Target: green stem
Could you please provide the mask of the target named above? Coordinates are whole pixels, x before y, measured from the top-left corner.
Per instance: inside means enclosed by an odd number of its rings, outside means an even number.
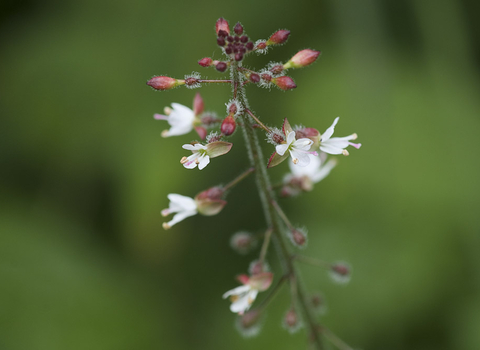
[[[270,228],[266,231],[265,235],[261,250],[259,261],[261,266],[263,266],[264,261],[266,254],[270,241],[270,240],[273,230],[274,229]]]
[[[243,115],[238,118],[243,119],[242,128],[251,164],[256,170],[256,181],[259,194],[264,211],[265,219],[268,227],[272,228],[276,243],[277,252],[287,275],[291,275],[296,276],[296,290],[299,304],[303,312],[305,321],[311,334],[314,347],[318,350],[324,349],[323,347],[319,332],[318,325],[312,312],[305,292],[298,280],[298,274],[291,258],[285,235],[282,234],[282,223],[276,214],[276,210],[273,204],[274,200],[274,194],[271,188],[269,177],[267,173],[267,169],[256,134],[249,119]],[[239,99],[244,106],[247,112],[249,107],[241,77],[237,69],[238,63],[234,62],[230,67],[233,84],[238,83]]]
[[[267,133],[271,133],[271,130],[260,121],[248,108],[246,108],[246,112],[255,120],[257,124],[261,126]]]
[[[253,172],[255,171],[255,168],[251,167],[253,168],[250,168],[246,171],[233,180],[229,183],[227,185],[223,186],[223,188],[226,192],[228,190],[244,179]]]

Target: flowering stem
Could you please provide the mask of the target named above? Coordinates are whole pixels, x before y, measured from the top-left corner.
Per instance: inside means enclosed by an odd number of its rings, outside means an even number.
[[[271,130],[260,121],[247,107],[246,110],[246,111],[257,123],[258,124],[268,133],[271,133]]]
[[[329,269],[331,268],[332,264],[328,262],[318,259],[310,257],[299,255],[295,255],[291,257],[293,258],[292,259],[298,260],[300,262],[306,263],[314,266],[323,267]]]
[[[338,349],[343,350],[353,350],[351,347],[342,340],[326,327],[321,327],[321,331],[330,342],[335,345]]]
[[[287,275],[283,275],[278,282],[274,288],[267,296],[266,298],[262,300],[262,301],[257,308],[261,310],[267,307],[270,302],[274,299],[278,292],[281,288],[288,277]]]
[[[267,227],[271,227],[275,238],[275,246],[283,267],[287,276],[292,275],[298,276],[287,245],[286,238],[281,231],[281,222],[276,214],[276,210],[272,202],[274,199],[274,194],[271,188],[270,181],[260,145],[256,134],[249,119],[243,115],[238,118],[243,119],[241,127],[245,138],[246,146],[252,167],[256,169],[256,178],[257,186],[264,212]],[[322,341],[319,332],[318,325],[312,312],[305,292],[297,277],[296,281],[298,301],[304,315],[305,321],[310,331],[314,348],[318,350],[323,349]],[[244,106],[247,113],[250,111],[243,84],[238,84],[238,89],[240,90],[239,99]],[[241,83],[242,79],[237,69],[239,64],[235,62],[230,66],[232,81]],[[251,112],[252,119],[256,119]]]
[[[278,214],[284,222],[289,229],[293,230],[295,229],[291,223],[286,215],[275,200],[272,200],[271,202]]]
[[[270,241],[270,240],[273,230],[274,229],[270,228],[266,231],[265,235],[261,250],[259,261],[261,266],[263,266],[263,264],[266,254]]]
[[[255,168],[251,167],[246,171],[233,180],[222,188],[225,190],[225,191],[230,189],[238,183],[244,179],[253,172],[255,171]]]
[[[197,79],[196,82],[201,83],[232,83],[232,81],[230,80],[211,80],[201,79]]]

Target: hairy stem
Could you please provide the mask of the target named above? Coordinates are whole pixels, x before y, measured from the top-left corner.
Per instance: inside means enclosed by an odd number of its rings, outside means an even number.
[[[291,276],[296,276],[290,283],[295,283],[297,298],[310,333],[313,344],[317,350],[323,349],[321,338],[319,332],[319,327],[311,311],[307,296],[302,285],[299,282],[298,274],[292,260],[292,255],[289,251],[285,235],[282,232],[282,223],[276,212],[274,205],[275,197],[271,187],[266,164],[264,160],[261,148],[250,118],[245,114],[240,117],[243,122],[241,124],[251,164],[255,169],[257,187],[263,208],[267,227],[271,228],[275,237],[277,252],[285,270],[285,274]],[[249,107],[244,88],[242,78],[238,70],[239,64],[235,62],[230,66],[233,89],[238,88],[238,98],[244,106],[247,112]]]

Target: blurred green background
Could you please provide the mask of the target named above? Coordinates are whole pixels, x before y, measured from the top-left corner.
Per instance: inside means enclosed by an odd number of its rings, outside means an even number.
[[[208,109],[222,114],[231,89],[225,86],[210,86],[194,91],[183,89],[160,93],[153,91],[144,84],[153,75],[182,76],[195,70],[212,79],[222,74],[199,67],[196,61],[205,56],[220,58],[213,29],[217,17],[224,16],[232,25],[239,19],[252,39],[266,38],[280,27],[292,30],[288,44],[270,51],[270,55],[249,58],[246,64],[259,69],[271,60],[285,61],[302,48],[320,49],[323,54],[314,66],[291,73],[299,88],[287,93],[248,87],[251,105],[263,120],[275,126],[286,116],[292,124],[305,124],[324,131],[338,115],[337,137],[357,132],[363,148],[339,159],[339,166],[311,192],[292,200],[280,200],[293,222],[309,227],[309,246],[305,254],[329,260],[346,260],[354,267],[352,282],[346,287],[331,284],[324,270],[302,265],[302,276],[309,290],[323,292],[330,310],[321,321],[354,347],[366,349],[477,349],[480,345],[480,217],[478,142],[480,127],[480,29],[477,0],[383,1],[379,0],[265,1],[61,1],[9,0],[0,4],[0,277],[0,349],[304,349],[306,342],[305,330],[292,336],[281,328],[281,319],[289,304],[287,288],[272,303],[261,333],[256,339],[243,339],[234,328],[234,316],[220,295],[237,285],[232,277],[246,270],[255,253],[242,258],[229,250],[230,235],[239,229],[256,230],[264,226],[252,178],[231,192],[228,206],[215,218],[195,216],[164,232],[160,210],[168,206],[168,192],[192,196],[209,186],[228,181],[247,166],[241,133],[235,134],[233,151],[200,171],[185,171],[178,161],[185,153],[179,146],[195,136],[162,139],[159,134],[167,125],[151,117],[173,101],[191,106],[195,91],[201,91]],[[288,167],[284,164],[271,170],[273,179],[281,179]],[[279,271],[273,254],[269,261]]]

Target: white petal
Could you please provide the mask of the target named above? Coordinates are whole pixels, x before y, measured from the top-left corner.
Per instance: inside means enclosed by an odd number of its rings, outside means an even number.
[[[336,165],[336,160],[332,159],[331,159],[319,169],[320,170],[311,177],[311,178],[314,183],[317,183],[322,180],[327,176],[328,176],[330,172]]]
[[[278,155],[283,156],[287,150],[289,146],[288,144],[281,144],[276,146],[276,150],[277,154],[280,154]]]
[[[167,198],[170,200],[170,207],[169,205],[170,210],[173,210],[172,206],[173,207],[178,208],[181,210],[188,210],[186,211],[196,210],[197,207],[194,199],[189,197],[177,194],[168,194]],[[180,210],[176,210],[174,211],[178,211]]]
[[[210,161],[210,157],[208,155],[204,155],[199,158],[199,166],[198,164],[199,170],[201,170],[206,167],[209,163]]]
[[[287,135],[287,145],[289,145],[293,143],[294,141],[295,143],[295,133],[296,132],[292,131]]]
[[[303,167],[297,166],[291,161],[289,164],[290,169],[291,173],[297,177],[301,177],[306,176],[310,178],[317,172],[320,167],[321,163],[319,157],[308,154],[308,155],[310,159],[310,163],[306,166]]]
[[[295,165],[302,167],[308,166],[310,162],[309,154],[304,152],[299,152],[295,150],[291,150],[290,153],[292,157],[293,158],[298,160],[297,164]]]
[[[303,150],[308,151],[313,143],[313,141],[307,138],[301,138],[303,139],[296,140],[293,144],[293,146],[294,148]]]
[[[326,143],[335,147],[344,149],[345,148],[349,145],[349,141],[344,138],[336,138],[336,137],[328,140]]]
[[[181,147],[184,149],[192,151],[196,150],[196,147],[195,149],[194,145],[189,144],[185,144]]]
[[[190,216],[197,214],[197,211],[195,210],[193,211],[184,211],[180,212],[175,215],[174,216],[172,220],[167,223],[170,227],[181,221]]]
[[[338,116],[334,121],[332,125],[321,135],[321,141],[327,141],[332,136],[334,132],[334,128],[338,122],[339,118]]]
[[[170,113],[176,113],[183,116],[187,117],[190,115],[194,115],[194,114],[193,110],[181,104],[177,103],[171,103],[171,105],[173,108],[172,112]]]
[[[320,150],[326,153],[332,154],[335,155],[344,153],[342,148],[339,148],[327,143],[322,143],[324,144],[320,144]]]
[[[225,299],[226,298],[231,295],[239,295],[245,293],[246,293],[252,288],[248,285],[244,285],[237,287],[224,293],[222,297]]]

